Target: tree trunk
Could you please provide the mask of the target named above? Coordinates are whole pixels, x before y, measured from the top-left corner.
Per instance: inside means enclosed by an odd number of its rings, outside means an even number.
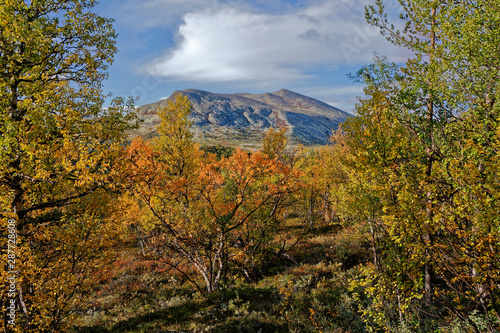
[[[432,302],[433,286],[433,275],[431,261],[430,250],[429,248],[432,244],[432,237],[431,232],[433,216],[433,212],[432,191],[429,190],[426,194],[427,200],[426,210],[427,224],[424,237],[426,250],[426,263],[424,266],[424,279],[425,303],[429,306]],[[428,100],[427,104],[428,112],[427,116],[430,145],[426,148],[427,162],[426,174],[428,185],[432,184],[432,179],[431,181],[434,158],[433,154],[435,150],[435,146],[433,134],[433,129],[434,107],[432,89],[433,82],[430,79],[428,83],[431,91],[428,96]],[[431,46],[429,65],[433,65],[434,57],[433,53],[436,45],[436,37],[434,29],[436,22],[436,8],[432,8],[431,13],[431,35],[430,48]]]

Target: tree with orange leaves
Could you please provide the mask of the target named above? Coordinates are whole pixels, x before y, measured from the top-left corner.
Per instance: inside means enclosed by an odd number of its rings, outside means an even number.
[[[278,227],[281,221],[277,218],[286,196],[292,190],[298,173],[282,163],[260,152],[250,153],[238,149],[232,156],[217,161],[214,155],[204,156],[197,146],[191,142],[187,118],[190,108],[188,100],[179,94],[160,114],[162,121],[159,127],[160,136],[151,143],[136,139],[129,148],[129,167],[131,188],[142,209],[135,221],[157,239],[156,251],[164,262],[182,273],[204,293],[211,293],[227,281],[230,271],[236,269],[251,279],[259,265],[259,255],[273,244],[270,231]],[[186,266],[197,271],[204,281],[205,289],[189,275]]]

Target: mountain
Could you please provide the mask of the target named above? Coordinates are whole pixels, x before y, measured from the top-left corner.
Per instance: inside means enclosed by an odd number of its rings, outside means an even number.
[[[179,92],[188,97],[192,104],[192,112],[189,117],[193,124],[194,141],[210,144],[237,145],[241,146],[254,147],[259,145],[264,131],[270,127],[285,127],[290,138],[292,144],[316,145],[327,144],[332,131],[342,122],[352,115],[320,101],[285,89],[273,93],[255,94],[240,93],[232,94],[222,94],[193,89],[189,89],[174,92],[170,98]],[[142,106],[137,109],[138,115],[143,121],[138,134],[146,137],[155,136],[155,127],[159,123],[158,110],[166,106],[168,99]]]

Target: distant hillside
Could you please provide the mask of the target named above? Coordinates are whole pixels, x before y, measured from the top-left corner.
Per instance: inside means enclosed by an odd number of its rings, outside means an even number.
[[[264,131],[270,127],[285,127],[290,138],[292,144],[316,145],[327,144],[333,129],[337,128],[339,124],[352,115],[320,101],[285,89],[273,93],[255,94],[240,93],[236,94],[224,94],[214,93],[193,89],[188,89],[174,92],[170,98],[177,93],[181,93],[189,98],[193,106],[190,118],[193,122],[193,130],[195,141],[210,144],[237,145],[247,147],[254,147],[259,145]],[[143,122],[138,135],[150,137],[155,135],[155,127],[159,123],[158,110],[167,105],[167,100],[160,101],[140,107],[136,110]]]

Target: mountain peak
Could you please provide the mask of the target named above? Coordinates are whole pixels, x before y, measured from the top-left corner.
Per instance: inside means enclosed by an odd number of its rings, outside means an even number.
[[[270,127],[281,127],[285,128],[292,144],[302,144],[307,145],[328,143],[330,136],[340,123],[352,115],[313,98],[302,95],[286,89],[282,89],[274,93],[252,94],[245,93],[229,94],[214,93],[196,89],[187,89],[174,92],[170,98],[179,93],[188,97],[193,107],[189,117],[193,124],[192,130],[195,140],[203,143],[233,145],[252,147],[259,147],[261,139],[265,130]],[[159,121],[157,113],[159,109],[166,106],[167,101],[163,100],[158,102],[140,107],[137,111],[140,118],[144,120],[140,133],[143,137],[155,135],[155,128]]]
[[[281,94],[292,93],[296,93],[294,92],[284,88],[281,89],[273,94],[279,94],[283,93]]]
[[[282,96],[294,95],[298,95],[303,96],[299,94],[290,90],[286,89],[281,89],[278,91],[273,93],[273,94],[284,97]]]

